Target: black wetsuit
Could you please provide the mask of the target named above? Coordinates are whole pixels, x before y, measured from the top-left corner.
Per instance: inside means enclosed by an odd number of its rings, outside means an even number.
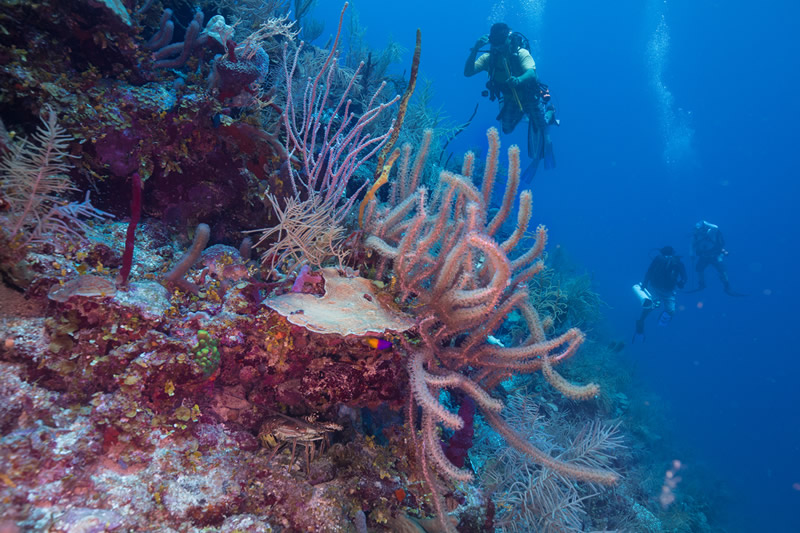
[[[643,288],[647,288],[651,284],[656,290],[667,293],[674,291],[678,287],[682,288],[685,284],[687,279],[687,275],[685,266],[681,260],[675,256],[666,256],[659,254],[651,263],[645,275],[643,282]]]
[[[687,275],[685,266],[678,256],[660,254],[652,260],[641,285],[644,290],[649,288],[655,300],[665,308],[659,323],[665,326],[675,312],[676,306],[676,297],[675,293],[676,287],[683,288],[687,280]],[[636,322],[636,333],[633,340],[638,336],[644,336],[644,321],[652,311],[652,307],[643,308],[640,318]]]

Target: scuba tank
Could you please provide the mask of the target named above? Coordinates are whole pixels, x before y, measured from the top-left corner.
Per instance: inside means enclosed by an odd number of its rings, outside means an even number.
[[[513,31],[509,36],[511,49],[515,51],[519,50],[521,47],[531,52],[531,47],[529,39],[525,35],[517,31]]]
[[[651,295],[647,289],[641,287],[641,285],[637,283],[632,287],[635,294],[640,301],[641,305],[643,309],[655,309],[658,305],[653,299]]]

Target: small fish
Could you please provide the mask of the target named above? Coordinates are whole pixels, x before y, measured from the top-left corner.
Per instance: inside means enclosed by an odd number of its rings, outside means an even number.
[[[383,350],[387,349],[392,347],[392,343],[384,339],[370,337],[366,339],[367,345],[374,349]]]
[[[490,334],[487,338],[487,342],[490,344],[502,347],[504,347],[504,344],[500,340],[495,337],[491,335]]]

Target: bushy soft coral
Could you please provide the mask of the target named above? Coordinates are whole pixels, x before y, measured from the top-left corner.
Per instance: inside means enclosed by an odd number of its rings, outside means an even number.
[[[51,107],[42,112],[40,127],[33,136],[33,141],[24,139],[8,146],[9,152],[0,161],[0,194],[6,207],[3,228],[0,237],[17,245],[24,245],[33,241],[42,242],[54,235],[63,239],[77,241],[84,239],[89,227],[79,218],[88,217],[102,218],[110,215],[93,207],[90,202],[88,192],[84,202],[64,203],[63,196],[68,192],[76,189],[68,173],[70,169],[68,147],[73,138],[58,124],[56,113]]]

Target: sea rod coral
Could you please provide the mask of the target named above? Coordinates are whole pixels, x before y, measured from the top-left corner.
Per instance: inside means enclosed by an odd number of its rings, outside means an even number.
[[[570,478],[606,485],[615,483],[619,476],[611,470],[586,467],[553,458],[516,433],[501,417],[504,404],[489,393],[510,375],[531,373],[541,369],[548,382],[571,399],[588,399],[599,392],[595,384],[580,386],[565,381],[552,367],[575,354],[585,336],[576,328],[547,340],[542,320],[530,303],[526,283],[544,267],[540,258],[547,238],[544,226],[537,227],[535,243],[526,251],[520,250],[531,216],[532,195],[527,189],[521,193],[516,230],[502,242],[496,241],[500,228],[509,216],[519,183],[519,148],[509,147],[509,172],[502,205],[496,215],[489,220],[488,207],[498,167],[499,135],[495,128],[488,130],[489,150],[481,190],[472,185],[473,154],[467,153],[461,175],[442,170],[437,186],[430,194],[426,188],[416,186],[421,161],[410,172],[408,161],[403,162],[394,193],[386,206],[370,205],[366,226],[369,235],[365,244],[391,263],[403,301],[413,301],[422,343],[417,346],[408,343],[410,358],[408,368],[411,384],[408,417],[412,430],[416,404],[422,408],[421,437],[412,436],[442,526],[451,529],[444,517],[444,507],[428,464],[429,460],[448,479],[467,481],[473,478],[471,472],[456,467],[444,456],[438,435],[438,424],[457,431],[465,422],[439,402],[440,389],[458,389],[477,403],[485,419],[509,444],[538,462]],[[488,343],[488,337],[501,326],[507,315],[516,308],[524,317],[530,334],[520,345],[506,347]],[[406,159],[411,150],[404,149]]]

